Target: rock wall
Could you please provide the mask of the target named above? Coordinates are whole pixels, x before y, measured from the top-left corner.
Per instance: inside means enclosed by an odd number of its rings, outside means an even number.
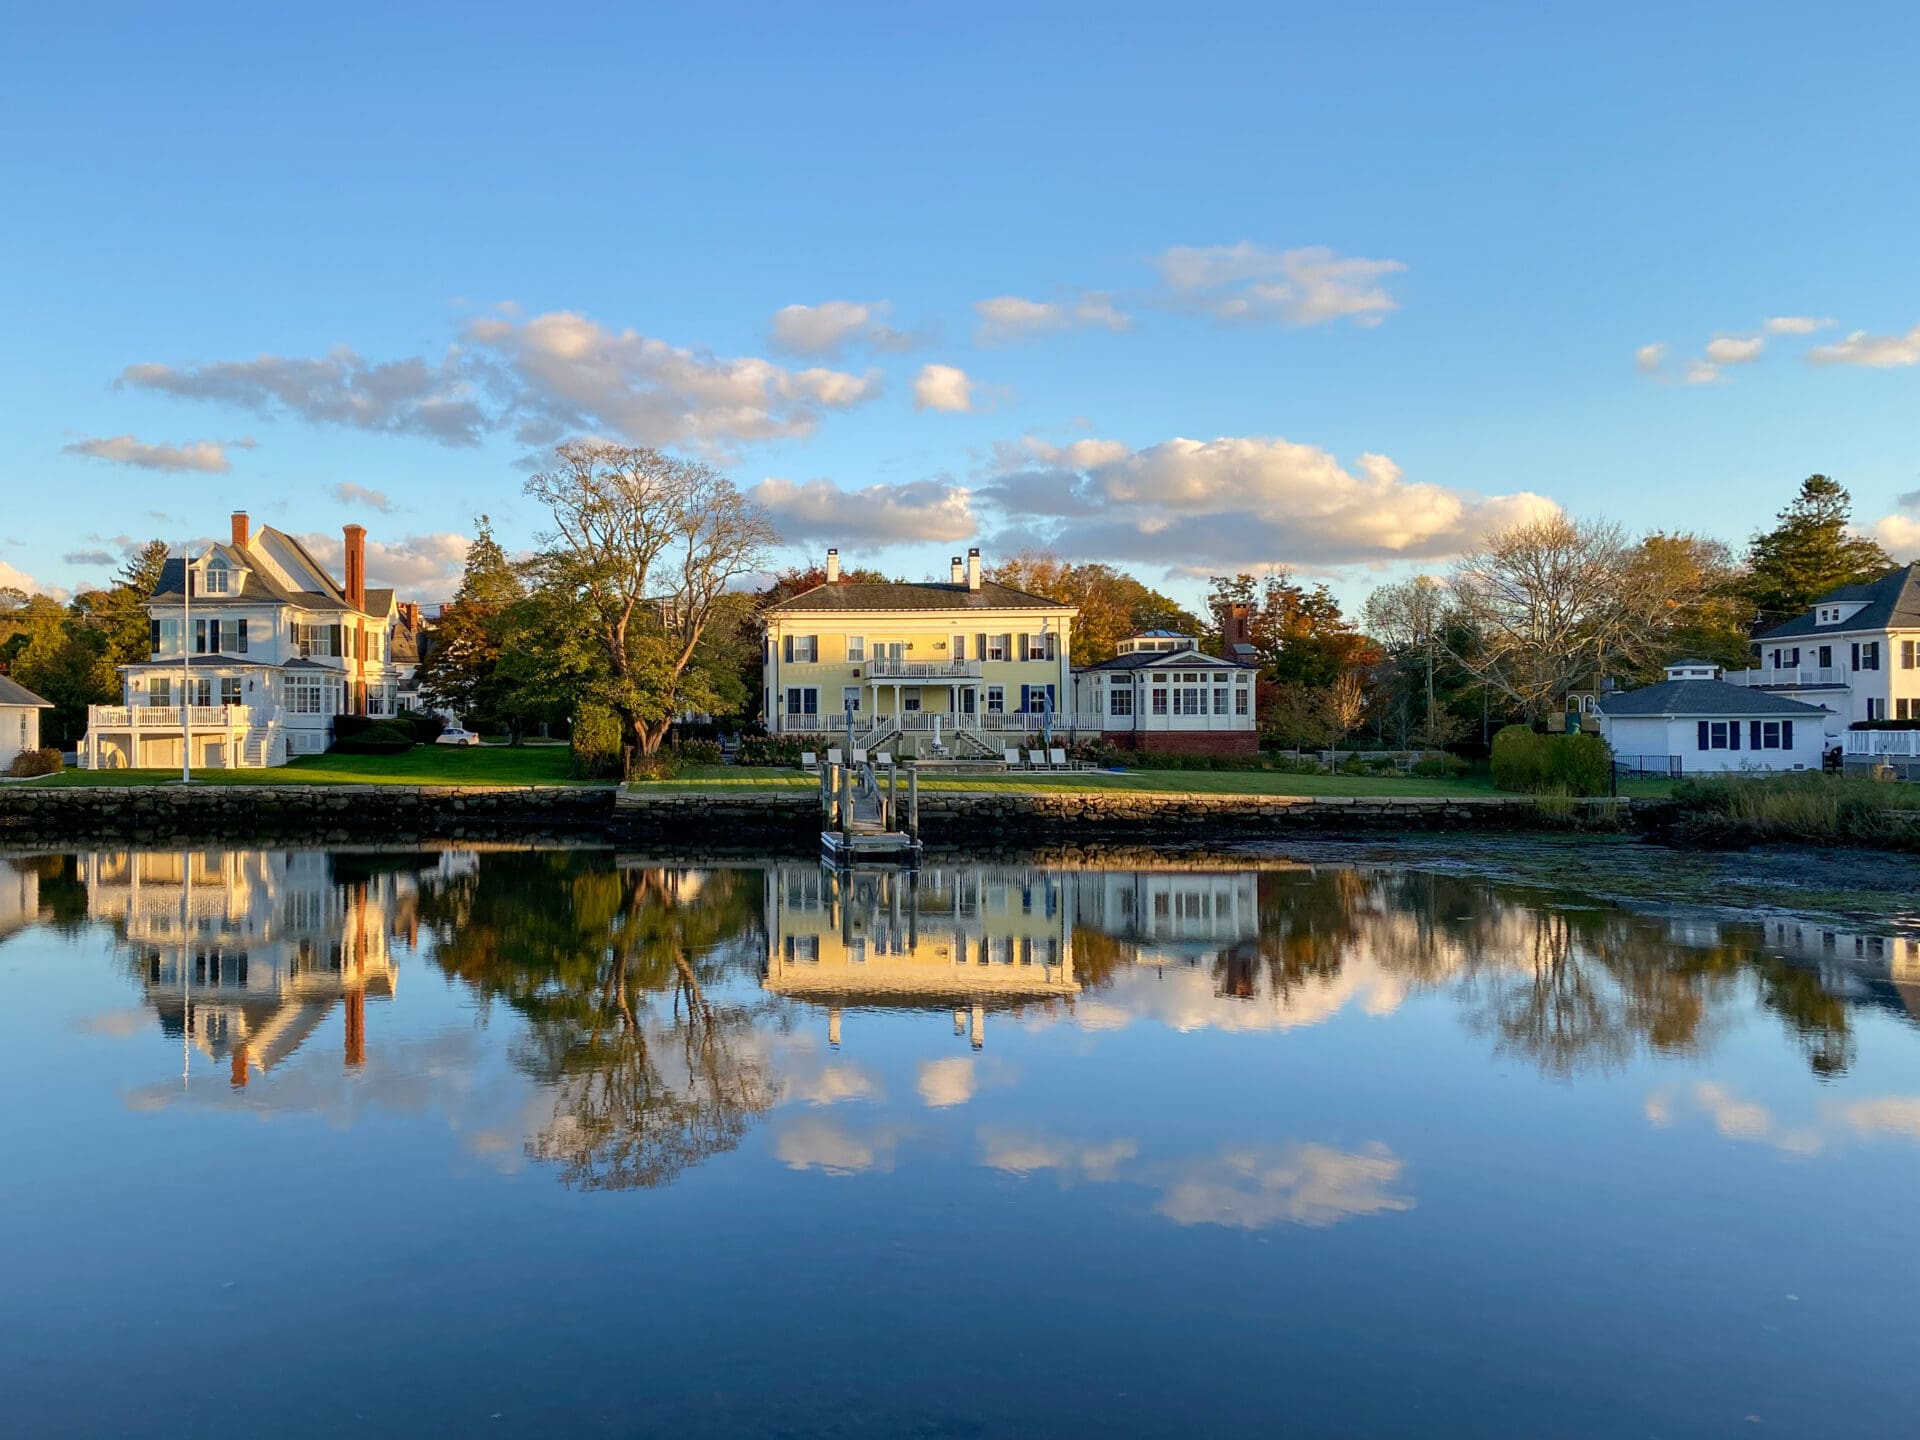
[[[192,787],[0,786],[0,844],[19,846],[66,843],[151,844],[244,841],[305,844],[409,842],[436,839],[570,839],[685,851],[807,853],[816,847],[820,826],[816,797],[808,791],[736,794],[603,787],[205,786]],[[1529,797],[1304,797],[979,791],[925,793],[921,800],[922,839],[931,846],[1012,848],[1093,840],[1143,845],[1355,832],[1577,829],[1615,831],[1632,828],[1627,801],[1537,803]]]

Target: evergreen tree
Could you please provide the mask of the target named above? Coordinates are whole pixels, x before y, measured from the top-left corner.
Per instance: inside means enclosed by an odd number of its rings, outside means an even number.
[[[1890,556],[1873,540],[1849,532],[1850,496],[1846,489],[1824,474],[1807,477],[1793,502],[1780,512],[1775,527],[1754,537],[1749,548],[1746,593],[1764,625],[1778,624],[1806,610],[1820,596],[1840,586],[1872,580],[1894,567]]]
[[[467,554],[463,577],[455,596],[442,610],[428,654],[420,664],[418,674],[422,695],[432,707],[446,709],[475,724],[503,723],[516,743],[523,733],[519,708],[514,702],[515,682],[501,666],[526,590],[518,572],[492,533],[489,516],[483,515],[476,520],[476,535]]]

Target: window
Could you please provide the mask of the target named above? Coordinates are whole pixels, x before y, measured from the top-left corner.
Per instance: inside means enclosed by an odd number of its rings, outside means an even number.
[[[1166,716],[1169,712],[1169,691],[1162,678],[1156,676],[1151,702],[1151,714],[1158,716]]]
[[[808,636],[795,637],[795,663],[816,663],[818,659],[818,636]]]
[[[801,716],[812,717],[818,714],[818,689],[814,687],[790,687],[787,692],[787,715],[792,716]]]
[[[193,621],[193,654],[207,654],[209,647],[208,621],[202,619]],[[213,643],[217,649],[217,621],[215,621]]]
[[[1131,688],[1120,682],[1116,682],[1109,694],[1109,714],[1115,716],[1131,716],[1133,712],[1133,696]]]
[[[857,686],[845,686],[843,690],[843,709],[848,712],[857,713],[861,710],[861,688]]]
[[[846,658],[849,663],[864,663],[866,656],[865,637],[858,635],[848,635],[846,639]]]
[[[1876,671],[1880,669],[1879,641],[1872,642],[1854,642],[1852,647],[1853,669],[1863,671]]]
[[[319,676],[287,676],[283,682],[283,696],[286,710],[292,714],[317,715],[324,713],[322,683]]]
[[[1228,702],[1229,691],[1225,686],[1215,688],[1213,695],[1214,714],[1219,715],[1224,715],[1228,713]]]
[[[1895,701],[1895,713],[1897,719],[1905,720],[1914,717],[1910,715],[1910,703],[1908,699],[1902,698]]]
[[[1700,750],[1736,750],[1740,748],[1740,727],[1738,721],[1698,721],[1697,742]]]
[[[964,662],[967,658],[967,637],[963,634],[956,634],[951,637],[951,648],[950,652],[952,660],[956,662]]]
[[[1244,684],[1237,687],[1234,696],[1234,713],[1238,716],[1247,716],[1250,712],[1250,696],[1248,688]]]
[[[1912,640],[1902,640],[1901,645],[1901,669],[1913,669],[1915,665],[1916,642]]]
[[[986,687],[986,712],[990,714],[999,714],[1004,713],[1005,707],[1004,687],[996,685]]]
[[[1818,667],[1823,668],[1831,668],[1833,663],[1831,645],[1823,645],[1818,648]]]
[[[148,706],[165,707],[171,705],[171,680],[166,677],[150,677],[148,681]]]
[[[1793,721],[1750,721],[1749,734],[1749,747],[1754,750],[1771,749],[1793,749]]]
[[[220,704],[224,706],[234,706],[242,703],[242,681],[237,677],[223,677],[220,682]]]
[[[1030,661],[1053,661],[1057,658],[1056,643],[1056,636],[1048,633],[1043,635],[1033,635],[1022,637],[1025,643],[1025,653],[1024,658]]]
[[[918,712],[921,708],[921,693],[917,690],[902,691],[901,701],[903,712]]]
[[[225,595],[230,592],[230,571],[223,561],[216,559],[207,564],[204,575],[207,594]]]
[[[989,635],[986,641],[986,653],[984,658],[989,661],[1003,661],[1007,659],[1008,637],[1004,635]]]
[[[1868,721],[1886,719],[1886,701],[1875,698],[1869,698],[1866,703]]]
[[[340,626],[295,622],[293,626],[295,645],[302,657],[338,657],[341,653]]]

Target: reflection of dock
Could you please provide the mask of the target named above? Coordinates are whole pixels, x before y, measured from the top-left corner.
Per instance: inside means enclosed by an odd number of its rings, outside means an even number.
[[[773,993],[829,1006],[829,1040],[839,1043],[839,1010],[856,1006],[954,1010],[957,1031],[964,1028],[981,1044],[985,1011],[1075,995],[1067,898],[1058,875],[996,867],[940,866],[920,871],[836,871],[816,864],[771,865],[766,872],[769,947],[763,984]]]

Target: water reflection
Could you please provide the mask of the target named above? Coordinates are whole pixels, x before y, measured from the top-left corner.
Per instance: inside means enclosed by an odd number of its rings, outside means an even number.
[[[1815,1076],[1839,1076],[1855,1063],[1861,1009],[1905,1012],[1920,996],[1920,945],[1906,935],[1846,932],[1784,917],[1757,922],[1651,916],[1602,905],[1577,906],[1473,877],[1344,866],[1167,864],[1115,869],[941,863],[920,872],[837,875],[808,861],[690,868],[579,850],[414,852],[272,851],[96,852],[0,862],[0,941],[32,925],[106,928],[158,1031],[180,1043],[181,1074],[128,1096],[138,1106],[173,1102],[199,1060],[257,1107],[315,1105],[311,1084],[259,1089],[337,1022],[336,1072],[361,1078],[365,1099],[463,1109],[446,1095],[477,1042],[449,1032],[415,1044],[409,1062],[363,1075],[381,1027],[368,1010],[393,1005],[408,964],[453,982],[483,1028],[511,1015],[500,1047],[520,1082],[513,1114],[459,1122],[584,1190],[657,1186],[740,1143],[771,1110],[885,1106],[888,1087],[862,1038],[888,1015],[942,1017],[903,1083],[926,1113],[957,1112],[1018,1076],[987,1053],[992,1016],[1030,1035],[1061,1027],[1090,1036],[1146,1024],[1181,1033],[1281,1034],[1352,1018],[1379,1021],[1426,995],[1441,998],[1490,1051],[1559,1081],[1620,1070],[1644,1055],[1701,1059],[1746,1016],[1768,1015]],[[1301,1137],[1226,1149],[1165,1182],[1168,1217],[1363,1214],[1398,1209],[1399,1160],[1371,1143],[1336,1148]],[[1801,1123],[1784,1123],[1730,1088],[1707,1081],[1657,1087],[1645,1107],[1658,1127],[1696,1117],[1722,1135],[1808,1156],[1853,1135],[1920,1132],[1920,1104],[1895,1095]],[[981,1164],[1001,1173],[1100,1183],[1140,1171],[1132,1136],[1056,1137],[1004,1124],[980,1133]],[[783,1125],[774,1152],[789,1167],[845,1174],[888,1169],[912,1126],[897,1119],[856,1130],[822,1112]]]

